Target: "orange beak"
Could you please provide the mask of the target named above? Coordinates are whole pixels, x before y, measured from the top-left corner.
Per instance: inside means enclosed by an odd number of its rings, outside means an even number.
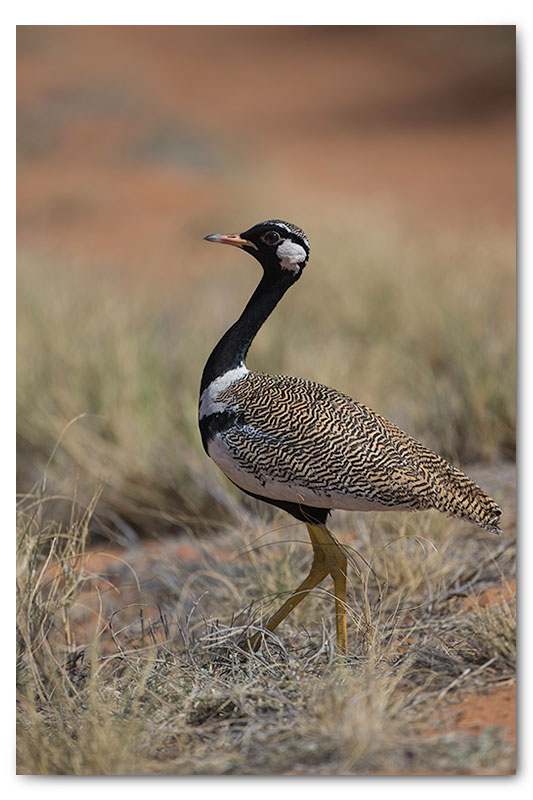
[[[237,234],[215,234],[204,237],[206,241],[225,244],[241,248],[246,247],[250,247],[258,250],[257,246],[253,243],[243,238]]]

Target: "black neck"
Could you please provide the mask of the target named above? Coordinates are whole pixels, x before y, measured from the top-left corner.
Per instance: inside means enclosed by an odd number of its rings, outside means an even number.
[[[248,302],[243,312],[239,318],[223,336],[215,347],[208,359],[203,372],[200,391],[202,392],[214,379],[243,364],[252,341],[260,328],[295,279],[294,274],[287,271],[287,275],[273,279],[265,274]]]

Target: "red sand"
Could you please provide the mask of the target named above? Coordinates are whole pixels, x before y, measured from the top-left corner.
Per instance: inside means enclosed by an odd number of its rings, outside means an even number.
[[[420,229],[469,231],[513,230],[515,219],[514,31],[510,28],[411,28],[133,27],[19,27],[18,82],[19,132],[18,169],[19,243],[24,249],[82,264],[148,269],[169,265],[179,267],[178,251],[197,242],[213,221],[241,224],[242,207],[253,206],[260,214],[299,217],[308,206],[332,214],[360,209]]]

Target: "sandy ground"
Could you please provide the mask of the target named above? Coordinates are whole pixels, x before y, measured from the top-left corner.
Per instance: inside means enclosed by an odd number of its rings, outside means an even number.
[[[73,263],[147,269],[176,263],[181,244],[197,240],[214,222],[244,229],[256,219],[242,219],[242,206],[253,207],[258,215],[292,217],[305,228],[304,208],[322,208],[327,215],[358,208],[421,229],[482,231],[513,228],[515,217],[514,33],[512,29],[276,28],[134,28],[20,28],[18,79],[19,131],[18,205],[20,246]]]

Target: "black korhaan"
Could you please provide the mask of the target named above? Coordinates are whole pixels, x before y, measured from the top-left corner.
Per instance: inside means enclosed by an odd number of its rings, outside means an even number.
[[[314,555],[309,575],[267,623],[266,629],[272,631],[308,593],[330,573],[333,579],[336,608],[337,647],[340,653],[347,653],[346,616],[346,554],[325,526],[330,509],[359,510],[421,510],[434,508],[496,533],[501,512],[497,504],[467,476],[372,410],[336,390],[299,378],[258,373],[247,369],[245,359],[253,338],[287,290],[300,278],[309,258],[309,243],[301,228],[278,219],[259,223],[241,234],[210,235],[205,240],[239,247],[254,257],[263,268],[263,277],[239,318],[216,345],[204,368],[200,391],[199,424],[205,450],[232,482],[251,496],[280,507],[307,524]],[[254,650],[261,642],[257,634],[249,641]]]

